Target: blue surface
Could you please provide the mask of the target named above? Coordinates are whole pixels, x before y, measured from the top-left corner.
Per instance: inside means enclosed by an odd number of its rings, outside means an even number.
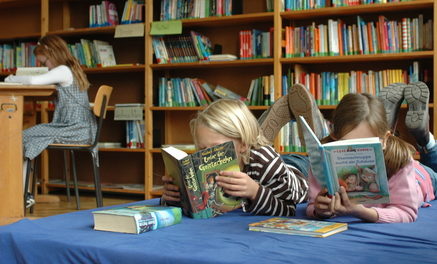
[[[419,209],[419,218],[415,223],[403,224],[384,224],[364,223],[354,218],[338,218],[334,220],[349,223],[349,230],[324,238],[317,238],[247,231],[247,227],[249,223],[266,219],[271,217],[249,215],[239,210],[214,218],[196,220],[184,217],[181,224],[137,235],[97,231],[93,230],[93,221],[91,210],[81,211],[34,220],[25,220],[6,226],[0,226],[0,263],[187,263],[297,263],[301,264],[312,263],[357,263],[437,263],[437,201],[432,201],[432,207]],[[298,218],[304,218],[305,204],[298,206]],[[158,204],[157,199],[136,203]]]

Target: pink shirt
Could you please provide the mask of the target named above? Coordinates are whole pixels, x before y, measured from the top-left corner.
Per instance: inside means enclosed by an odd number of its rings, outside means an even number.
[[[433,193],[431,198],[428,192],[428,198],[423,192],[416,179],[416,169],[426,176],[427,180],[423,181],[426,183],[426,188],[432,188],[432,186],[429,175],[417,161],[413,160],[389,179],[390,204],[368,204],[363,206],[375,209],[378,214],[378,222],[381,223],[408,222],[413,222],[417,219],[418,208],[427,200],[432,200],[435,198]],[[308,217],[315,217],[314,212],[314,201],[321,188],[310,171],[310,181],[309,202],[306,211]]]

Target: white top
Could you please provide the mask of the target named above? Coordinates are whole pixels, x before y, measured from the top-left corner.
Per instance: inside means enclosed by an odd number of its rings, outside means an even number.
[[[67,86],[72,85],[73,81],[73,74],[70,68],[64,65],[60,65],[52,69],[46,73],[40,75],[30,76],[20,76],[10,75],[5,78],[5,82],[23,83],[29,85],[42,85],[57,84],[63,87]]]

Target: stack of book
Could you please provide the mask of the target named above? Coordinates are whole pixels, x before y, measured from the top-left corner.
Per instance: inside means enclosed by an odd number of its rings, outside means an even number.
[[[72,55],[78,59],[80,64],[90,68],[97,67],[101,67],[112,66],[116,65],[116,61],[112,45],[105,41],[100,40],[96,40],[80,39],[80,42],[73,44],[68,44],[68,48],[69,48]]]
[[[116,6],[113,2],[104,0],[100,4],[90,5],[89,10],[89,27],[94,27],[113,26],[118,24],[119,22],[117,10]]]
[[[209,57],[212,53],[212,45],[209,38],[195,31],[191,31],[190,34],[171,36],[157,36],[153,37],[152,42],[153,47],[156,59],[159,64],[170,63],[192,62],[209,60]]]

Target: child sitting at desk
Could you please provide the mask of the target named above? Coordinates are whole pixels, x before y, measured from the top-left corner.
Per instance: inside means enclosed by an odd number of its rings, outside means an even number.
[[[45,124],[39,124],[23,131],[23,137],[24,155],[26,159],[24,166],[26,168],[27,159],[32,160],[37,156],[50,144],[55,143],[78,144],[89,144],[95,136],[97,125],[95,117],[91,111],[87,91],[90,85],[85,74],[80,66],[79,62],[72,56],[64,40],[57,36],[53,35],[48,35],[40,39],[37,46],[34,51],[37,60],[44,66],[48,67],[49,72],[41,75],[33,76],[17,76],[11,75],[5,78],[5,82],[17,82],[32,85],[43,85],[56,84],[57,93],[57,97],[55,101],[55,109],[52,122]],[[29,194],[27,198],[26,207],[31,207],[35,202],[32,196]],[[25,178],[26,173],[24,168],[24,176]]]
[[[423,83],[413,83],[408,85],[392,85],[383,89],[381,93],[382,100],[368,94],[347,94],[340,102],[333,114],[333,128],[330,136],[325,138],[322,142],[367,137],[379,137],[383,144],[386,168],[389,180],[390,203],[366,205],[352,203],[349,199],[345,188],[340,186],[340,191],[331,196],[327,195],[327,189],[322,190],[312,175],[310,173],[310,200],[306,210],[308,217],[329,218],[341,215],[353,216],[369,222],[412,222],[416,220],[419,206],[426,206],[428,201],[435,199],[437,178],[436,170],[437,161],[436,157],[437,149],[433,135],[429,132],[428,123],[428,108],[429,92],[427,86]],[[414,147],[401,139],[391,134],[390,129],[397,117],[386,116],[385,105],[389,114],[396,114],[399,110],[394,108],[399,107],[404,97],[405,97],[409,106],[405,122],[408,129],[415,138],[421,149],[420,154],[422,164],[417,161],[413,160],[412,156],[415,151]],[[393,105],[390,101],[394,99],[385,89],[396,89],[399,95]],[[387,120],[392,120],[392,124],[388,124]]]
[[[246,198],[247,202],[243,204],[243,210],[254,214],[265,215],[275,215],[290,216],[295,215],[296,204],[306,200],[308,187],[306,177],[295,167],[285,164],[278,153],[271,147],[269,143],[261,133],[260,128],[256,119],[244,103],[238,100],[221,99],[212,103],[205,109],[198,113],[197,117],[190,122],[191,132],[197,149],[203,149],[232,140],[235,144],[241,171],[237,172],[224,172],[215,178],[217,183],[228,195]],[[172,178],[168,176],[163,176],[165,190],[160,202],[180,202],[180,194],[177,186],[172,183]]]

